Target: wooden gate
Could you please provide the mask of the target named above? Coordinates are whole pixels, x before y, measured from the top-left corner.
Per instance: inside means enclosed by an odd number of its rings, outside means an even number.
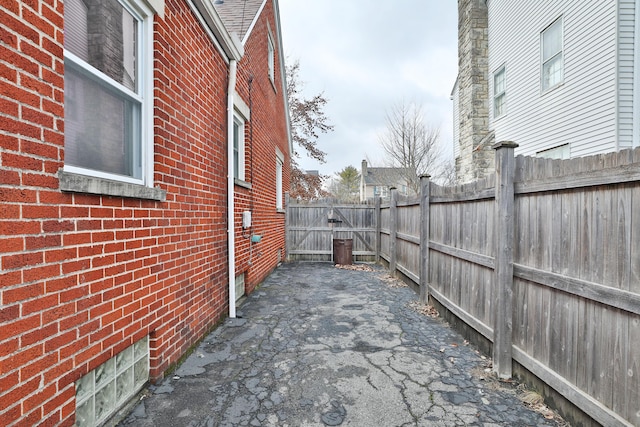
[[[302,202],[294,200],[287,200],[287,259],[299,261],[332,261],[333,245],[333,239],[353,239],[353,261],[370,262],[375,261],[376,253],[376,210],[374,205],[368,204],[345,204],[330,200],[325,200],[313,202]]]

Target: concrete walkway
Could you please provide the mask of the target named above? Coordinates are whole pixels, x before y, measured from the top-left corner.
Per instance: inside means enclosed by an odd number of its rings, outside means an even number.
[[[282,264],[237,310],[241,318],[227,320],[206,338],[187,360],[161,384],[151,387],[149,395],[121,422],[121,426],[336,426],[557,426],[557,422],[525,407],[515,395],[515,391],[483,377],[487,361],[442,321],[420,314],[408,305],[418,297],[410,288],[390,285],[387,272],[376,266],[372,272],[337,269],[329,263]]]

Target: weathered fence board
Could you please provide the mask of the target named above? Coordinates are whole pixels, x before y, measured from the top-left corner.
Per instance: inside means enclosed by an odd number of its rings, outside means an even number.
[[[317,206],[318,211],[288,214],[288,245],[293,256],[327,257],[332,236],[342,232],[354,238],[354,253],[388,261],[395,274],[402,274],[420,287],[420,294],[436,300],[477,332],[503,349],[509,346],[513,359],[603,425],[640,425],[640,220],[640,148],[605,155],[565,160],[553,160],[518,156],[514,160],[512,181],[492,173],[486,180],[453,187],[441,187],[427,180],[428,190],[418,199],[409,200],[399,197],[391,203],[378,203],[360,220],[354,218],[345,205],[338,210],[352,229],[328,230],[325,223],[330,205]],[[504,197],[511,198],[513,210],[509,216],[496,204]],[[511,332],[496,340],[508,314],[512,315]],[[510,293],[512,308],[497,316]],[[510,292],[506,292],[499,281],[513,280]],[[509,219],[513,228],[512,238],[504,232]],[[505,356],[498,364],[500,369],[510,363]],[[510,242],[513,250],[510,256],[505,251]]]
[[[333,239],[352,239],[354,260],[359,261],[374,261],[376,254],[376,231],[374,225],[376,212],[375,206],[366,204],[360,205],[347,205],[327,200],[316,203],[299,203],[290,200],[287,209],[287,257],[291,260],[316,261],[332,261]]]

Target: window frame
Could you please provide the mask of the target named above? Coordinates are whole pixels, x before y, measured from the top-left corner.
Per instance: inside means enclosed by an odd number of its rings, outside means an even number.
[[[133,147],[135,152],[139,150],[139,159],[134,158],[134,163],[140,163],[139,178],[72,165],[64,163],[60,174],[72,178],[64,181],[75,183],[75,185],[65,186],[61,185],[61,190],[115,195],[110,193],[114,187],[113,183],[120,183],[119,188],[130,188],[123,191],[117,190],[118,195],[137,197],[157,199],[163,199],[166,193],[141,195],[146,192],[133,189],[129,185],[153,188],[154,168],[153,131],[153,111],[154,107],[153,86],[153,24],[155,11],[148,7],[145,2],[138,0],[119,0],[120,5],[133,16],[137,23],[136,38],[138,42],[135,48],[136,56],[136,78],[138,86],[137,92],[129,89],[105,74],[67,49],[62,52],[66,69],[72,69],[93,83],[104,86],[108,92],[116,93],[120,98],[138,103],[140,110],[140,122],[135,131],[135,136],[139,141],[139,147]],[[77,185],[82,183],[83,177],[87,177],[84,185]]]
[[[283,182],[284,160],[284,156],[282,152],[276,147],[276,167],[275,174],[276,172],[275,187],[275,200],[276,210],[281,211],[284,209],[283,196]]]
[[[560,145],[542,150],[536,152],[536,157],[551,159],[559,159],[563,160],[571,158],[571,143],[566,143]]]
[[[557,18],[540,33],[540,76],[541,92],[545,93],[559,86],[564,83],[564,28],[563,15]],[[557,25],[560,25],[559,34],[560,39],[559,44],[560,47],[558,51],[552,54],[549,58],[545,59],[544,47],[545,45],[544,38],[545,40],[545,34]],[[551,84],[546,82],[545,75],[545,66],[551,63],[554,63],[559,60],[560,74],[559,80]]]
[[[506,66],[502,65],[498,70],[493,73],[493,118],[496,119],[500,118],[506,115],[506,91],[507,83]],[[503,86],[503,91],[497,92],[497,87],[496,80],[502,74]],[[498,105],[501,107],[500,114],[498,114]]]
[[[275,84],[275,44],[270,29],[267,33],[267,38],[268,38],[267,42],[268,46],[267,45],[268,59],[268,71],[271,82]]]
[[[245,135],[245,128],[246,122],[242,116],[236,112],[234,112],[233,120],[234,130],[233,134],[234,156],[234,166],[233,175],[235,180],[244,181],[246,180],[246,161],[245,150],[246,146]]]

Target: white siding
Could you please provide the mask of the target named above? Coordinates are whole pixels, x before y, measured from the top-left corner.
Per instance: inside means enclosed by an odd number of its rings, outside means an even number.
[[[634,55],[635,19],[635,0],[619,0],[618,55],[618,84],[619,88],[618,111],[618,134],[619,148],[625,148],[633,146],[633,107],[634,99],[633,95],[634,87],[634,64],[635,60]]]
[[[496,141],[510,140],[520,144],[515,153],[529,155],[567,143],[571,144],[571,156],[579,156],[615,150],[617,145],[616,96],[617,0],[552,0],[542,1],[520,0],[490,0],[488,4],[489,12],[489,70],[491,74],[504,64],[507,77],[506,114],[494,121],[491,106],[490,129],[495,131]],[[563,20],[564,83],[545,93],[541,92],[540,33],[561,16]],[[489,93],[493,93],[493,82],[491,78]]]

